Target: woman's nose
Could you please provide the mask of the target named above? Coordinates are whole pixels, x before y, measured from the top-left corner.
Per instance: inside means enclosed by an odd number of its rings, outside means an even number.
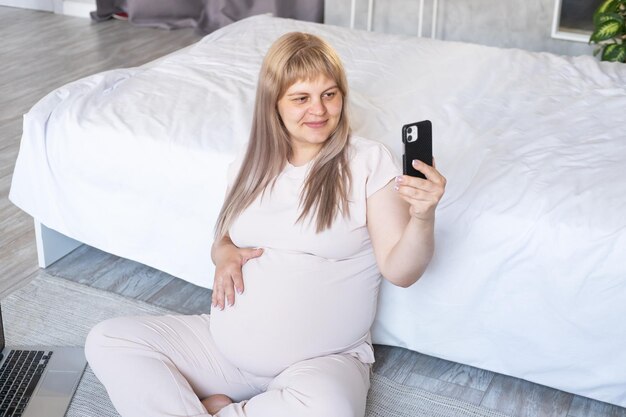
[[[324,101],[317,99],[319,100],[316,100],[312,101],[311,105],[309,108],[309,113],[313,114],[314,115],[324,115],[326,112],[326,107],[323,102]]]

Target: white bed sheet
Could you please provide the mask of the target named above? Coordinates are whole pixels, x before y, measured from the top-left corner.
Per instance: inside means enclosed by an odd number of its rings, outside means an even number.
[[[214,222],[224,195],[226,167],[247,141],[257,75],[264,52],[280,34],[297,29],[320,34],[338,49],[346,67],[351,88],[350,103],[354,133],[383,142],[400,157],[400,126],[423,118],[433,121],[435,162],[450,182],[438,210],[435,258],[422,279],[408,290],[384,285],[373,333],[374,343],[395,345],[514,376],[626,407],[626,180],[626,136],[623,125],[626,102],[626,65],[598,63],[591,57],[568,57],[357,31],[263,16],[240,21],[208,36],[194,46],[151,65],[97,74],[64,86],[41,100],[24,118],[24,134],[9,198],[48,227],[111,253],[142,262],[202,286],[211,286],[213,268],[209,257]]]

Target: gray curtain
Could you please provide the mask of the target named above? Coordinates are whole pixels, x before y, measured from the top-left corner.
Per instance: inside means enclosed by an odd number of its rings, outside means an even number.
[[[128,13],[129,21],[136,25],[156,27],[171,29],[186,27],[195,27],[204,33],[208,33],[235,21],[258,14],[271,13],[276,16],[323,23],[324,7],[324,0],[97,0],[97,10],[91,14],[93,20],[100,21],[110,19],[115,12],[124,11]]]

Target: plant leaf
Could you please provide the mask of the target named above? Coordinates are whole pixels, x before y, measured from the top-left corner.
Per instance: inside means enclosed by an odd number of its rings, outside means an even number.
[[[608,13],[599,13],[594,15],[594,25],[597,27],[601,26],[604,23],[608,21],[616,21],[622,24],[624,23],[624,19],[620,14],[616,13],[610,13],[606,12]]]
[[[623,24],[614,20],[610,20],[605,22],[598,27],[596,29],[591,36],[590,42],[598,42],[610,39],[622,34],[623,28]]]
[[[601,59],[602,61],[621,62],[626,62],[626,44],[611,44],[606,46],[602,54]]]
[[[618,5],[621,3],[621,0],[605,0],[596,10],[594,14],[594,20],[595,18],[595,14],[599,13],[616,12],[617,12]]]

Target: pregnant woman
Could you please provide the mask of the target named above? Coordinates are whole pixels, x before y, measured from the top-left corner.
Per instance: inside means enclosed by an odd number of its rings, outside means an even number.
[[[85,348],[92,369],[105,386],[115,407],[123,417],[199,416],[240,417],[364,417],[373,353],[369,331],[374,319],[381,276],[398,286],[408,287],[421,276],[433,255],[435,209],[445,189],[445,180],[435,168],[415,160],[414,167],[426,175],[426,179],[403,176],[389,151],[382,144],[350,134],[347,106],[348,88],[344,69],[336,52],[321,38],[305,33],[288,33],[274,42],[264,59],[259,78],[252,128],[247,150],[230,168],[228,192],[218,219],[212,257],[216,266],[211,315],[118,318],[100,323],[91,331]]]

